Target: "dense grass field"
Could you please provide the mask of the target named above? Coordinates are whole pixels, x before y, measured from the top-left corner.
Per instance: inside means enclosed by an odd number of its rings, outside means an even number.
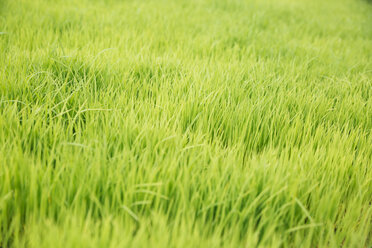
[[[66,248],[71,247],[347,247],[372,247],[372,2],[363,0],[124,0],[0,0],[0,247]]]

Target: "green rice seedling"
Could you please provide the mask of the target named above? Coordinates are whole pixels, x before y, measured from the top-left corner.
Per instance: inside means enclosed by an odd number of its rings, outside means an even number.
[[[0,247],[281,247],[372,247],[372,4],[364,0],[276,0],[176,0],[121,1],[117,0],[1,0],[0,5]]]

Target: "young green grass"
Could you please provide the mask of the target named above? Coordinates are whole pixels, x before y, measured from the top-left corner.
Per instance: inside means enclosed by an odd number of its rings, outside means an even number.
[[[155,0],[134,1],[106,0],[1,0],[0,9],[0,247],[260,247],[372,247],[372,2],[360,0],[266,0]]]

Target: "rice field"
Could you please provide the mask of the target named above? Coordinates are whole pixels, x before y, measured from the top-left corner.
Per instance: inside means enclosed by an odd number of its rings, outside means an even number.
[[[308,247],[372,247],[372,2],[367,0],[67,0],[0,0],[0,247],[62,248],[73,247]]]

